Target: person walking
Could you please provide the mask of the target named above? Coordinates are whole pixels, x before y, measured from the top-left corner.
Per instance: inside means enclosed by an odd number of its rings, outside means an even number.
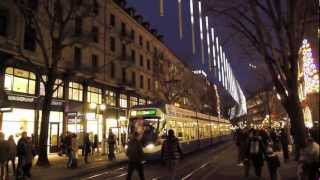
[[[316,180],[320,175],[318,171],[318,169],[320,165],[320,148],[319,144],[316,143],[312,137],[308,137],[306,141],[307,143],[306,147],[302,150],[299,161],[299,164],[302,164],[302,168],[303,172],[302,176],[307,180]]]
[[[0,132],[0,180],[1,180],[5,179],[4,180],[8,178],[8,172],[6,167],[8,162],[7,162],[9,154],[8,155],[9,150],[9,147],[7,141],[5,141],[5,137],[4,133]]]
[[[14,140],[14,139],[13,135],[10,135],[8,139],[8,145],[9,149],[8,154],[10,155],[8,155],[7,172],[9,172],[9,162],[11,162],[13,173],[14,177],[16,174],[16,168],[15,161],[17,153],[17,146]]]
[[[132,175],[135,169],[136,171],[137,169],[140,179],[140,180],[144,180],[145,179],[144,175],[143,164],[142,165],[143,157],[143,147],[141,142],[139,138],[139,134],[136,132],[135,132],[130,139],[130,140],[128,143],[128,147],[126,153],[126,154],[128,157],[128,169],[127,180],[131,180]]]
[[[278,178],[278,169],[280,166],[280,161],[278,156],[273,150],[272,143],[269,143],[267,146],[265,155],[269,172],[270,178],[272,180],[277,180]]]
[[[183,158],[183,154],[181,150],[178,138],[175,137],[174,132],[171,128],[168,132],[168,136],[166,140],[163,143],[161,151],[161,157],[162,161],[164,161],[168,169],[170,175],[170,179],[173,180],[175,179],[176,173],[176,169],[178,161],[178,159],[182,159]]]
[[[92,146],[92,154],[93,156],[95,152],[97,149],[98,154],[99,152],[99,143],[98,136],[96,133],[94,136],[94,140]]]
[[[87,133],[85,133],[83,141],[83,146],[84,156],[84,160],[86,164],[90,162],[88,162],[88,157],[91,152],[91,143],[89,138],[89,134]]]
[[[29,177],[27,178],[31,178],[31,171],[33,159],[35,154],[34,151],[32,140],[32,138],[28,137],[27,137],[25,147],[25,162],[22,168],[23,168],[23,172],[24,176]]]
[[[69,167],[72,168],[77,168],[78,164],[77,158],[78,148],[79,148],[78,146],[77,135],[73,133],[71,136],[71,159]]]
[[[252,163],[254,167],[255,171],[255,175],[258,177],[261,177],[261,173],[263,165],[263,157],[264,149],[262,139],[258,131],[254,130],[252,132],[251,138],[250,136],[249,141],[247,149],[248,158],[249,158],[247,163],[249,163],[248,166],[250,167],[251,162]],[[249,168],[245,175],[248,176],[249,174]]]
[[[17,175],[16,173],[17,179],[24,179],[27,175],[25,170],[26,170],[27,159],[28,153],[27,155],[28,141],[27,132],[22,132],[21,137],[18,142],[17,147],[18,164],[17,171]]]
[[[288,130],[286,128],[282,128],[280,134],[280,140],[282,147],[283,154],[284,160],[284,162],[287,162],[289,159],[289,139]]]
[[[115,152],[116,141],[116,137],[113,133],[111,129],[109,131],[108,140],[107,138],[108,146],[108,159],[111,161],[116,159],[115,154],[114,150]]]

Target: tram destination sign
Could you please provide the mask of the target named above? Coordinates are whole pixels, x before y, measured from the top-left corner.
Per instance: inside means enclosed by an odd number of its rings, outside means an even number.
[[[157,113],[156,109],[146,109],[144,110],[137,110],[131,111],[131,116],[155,116]]]

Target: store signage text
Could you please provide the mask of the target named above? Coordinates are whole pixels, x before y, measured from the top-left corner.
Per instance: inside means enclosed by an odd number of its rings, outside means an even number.
[[[9,95],[8,98],[8,100],[12,101],[25,102],[29,102],[30,103],[34,102],[34,98],[32,97],[17,96],[15,96]]]
[[[12,112],[13,110],[13,108],[0,108],[0,112]]]

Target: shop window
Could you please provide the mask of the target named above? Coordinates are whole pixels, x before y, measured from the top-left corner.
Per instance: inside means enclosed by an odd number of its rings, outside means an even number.
[[[0,9],[0,36],[7,36],[8,22],[8,14],[6,10],[4,10]]]
[[[101,89],[93,87],[90,87],[89,85],[87,95],[87,100],[89,103],[93,103],[100,104],[102,103],[102,93]]]
[[[120,94],[119,104],[121,108],[127,108],[128,106],[128,104],[127,95],[123,94]]]
[[[7,67],[5,71],[5,90],[10,91],[29,94],[35,94],[36,81],[36,77],[34,73],[20,69],[11,67]]]
[[[146,100],[144,99],[139,99],[139,105],[145,105],[146,104]]]
[[[58,79],[57,78],[54,85],[54,89],[53,96],[51,97],[56,98],[63,99],[64,84],[62,80]],[[42,81],[41,80],[40,87],[40,94],[41,96],[45,96],[45,87]],[[46,76],[42,76],[42,78],[45,82],[46,80]]]
[[[112,91],[107,90],[106,93],[106,104],[112,106],[116,106],[116,93]]]
[[[130,107],[134,107],[134,106],[138,105],[138,98],[136,97],[130,97]]]
[[[78,101],[82,102],[83,100],[83,86],[81,84],[73,82],[69,82],[69,95],[68,99],[71,100]]]

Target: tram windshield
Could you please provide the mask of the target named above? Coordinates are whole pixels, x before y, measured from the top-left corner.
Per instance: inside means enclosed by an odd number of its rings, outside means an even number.
[[[129,133],[137,132],[140,136],[143,143],[145,145],[152,143],[156,143],[155,142],[157,139],[158,134],[159,130],[159,118],[144,118],[141,117],[137,118],[130,118],[129,129]]]

